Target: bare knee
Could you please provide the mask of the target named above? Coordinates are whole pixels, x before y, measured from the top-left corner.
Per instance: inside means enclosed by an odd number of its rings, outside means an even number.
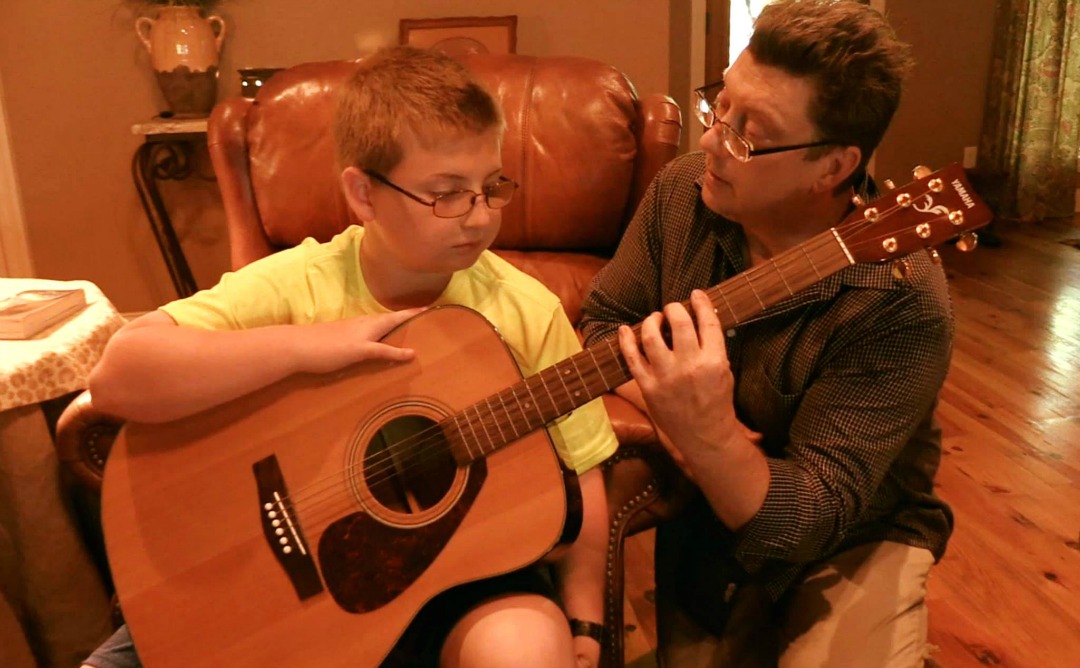
[[[554,602],[541,596],[521,594],[498,597],[485,602],[472,609],[454,626],[443,647],[439,661],[443,668],[571,668],[574,664],[573,646],[567,622],[561,610]]]

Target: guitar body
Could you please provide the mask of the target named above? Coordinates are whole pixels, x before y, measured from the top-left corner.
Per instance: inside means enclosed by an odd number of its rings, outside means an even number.
[[[428,310],[387,335],[385,342],[416,349],[416,359],[406,364],[363,363],[329,376],[296,375],[255,393],[184,420],[159,425],[129,424],[122,430],[108,459],[101,502],[107,551],[126,620],[143,663],[150,668],[209,666],[378,666],[424,602],[456,585],[504,573],[535,563],[559,541],[566,521],[567,491],[562,470],[545,429],[538,430],[485,457],[461,466],[449,454],[438,422],[521,380],[520,372],[501,338],[479,314],[464,308],[446,307]],[[386,443],[410,443],[409,457],[391,456]]]

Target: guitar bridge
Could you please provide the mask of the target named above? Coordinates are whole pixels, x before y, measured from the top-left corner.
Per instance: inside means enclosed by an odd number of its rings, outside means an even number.
[[[254,463],[253,470],[258,491],[260,519],[268,546],[284,569],[292,584],[299,599],[304,600],[324,591],[324,587],[319,575],[290,500],[276,456],[271,455]]]

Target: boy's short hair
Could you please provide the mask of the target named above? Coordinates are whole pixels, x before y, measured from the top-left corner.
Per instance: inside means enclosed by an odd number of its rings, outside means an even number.
[[[778,68],[798,77],[809,77],[817,91],[809,110],[810,119],[824,138],[838,140],[862,149],[862,163],[854,176],[861,172],[884,135],[899,104],[903,81],[912,65],[909,46],[901,41],[879,12],[862,3],[851,0],[779,0],[765,6],[756,21],[748,49],[758,63]],[[828,147],[807,153],[810,160],[827,151]]]
[[[402,141],[407,132],[424,146],[431,146],[440,139],[479,134],[496,127],[501,134],[504,123],[499,105],[490,94],[463,65],[443,53],[407,46],[395,46],[381,49],[361,61],[357,70],[345,85],[335,119],[334,134],[338,160],[342,168],[353,166],[387,175],[401,160],[403,154]]]

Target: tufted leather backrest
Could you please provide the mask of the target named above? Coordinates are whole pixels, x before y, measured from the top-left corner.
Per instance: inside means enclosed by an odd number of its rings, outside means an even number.
[[[585,58],[476,55],[464,60],[502,104],[507,123],[503,144],[504,173],[522,185],[503,215],[503,225],[494,246],[505,257],[544,282],[562,298],[572,320],[576,322],[580,293],[615,245],[653,175],[676,154],[682,120],[678,107],[668,96],[652,95],[641,101],[630,82],[616,68]],[[356,60],[302,64],[274,74],[254,100],[235,98],[217,105],[209,122],[209,144],[226,211],[233,269],[312,236],[325,241],[355,221],[347,207],[339,183],[331,131],[338,90],[356,68]]]

